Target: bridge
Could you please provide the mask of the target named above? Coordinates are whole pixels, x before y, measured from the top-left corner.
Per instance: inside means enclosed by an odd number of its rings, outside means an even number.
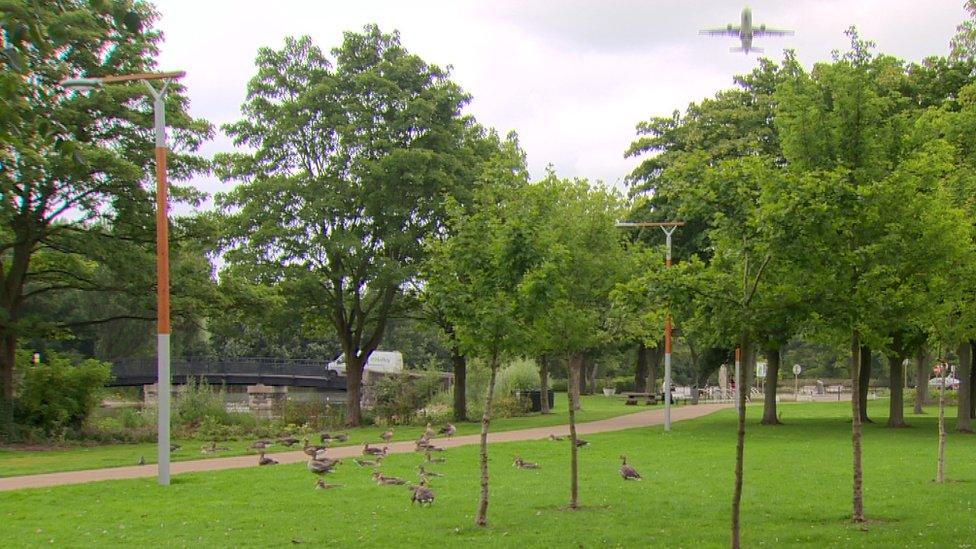
[[[189,378],[204,380],[211,385],[253,385],[260,384],[276,386],[303,387],[342,391],[346,390],[346,378],[326,369],[326,361],[307,359],[249,358],[197,358],[175,359],[171,360],[171,377],[173,385],[186,384]],[[155,358],[138,359],[122,359],[113,362],[110,386],[138,386],[157,383],[157,362]]]

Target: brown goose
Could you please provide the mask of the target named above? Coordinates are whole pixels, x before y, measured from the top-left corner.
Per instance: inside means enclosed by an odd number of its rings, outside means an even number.
[[[384,456],[380,456],[376,456],[378,457],[374,460],[370,460],[354,458],[354,462],[361,467],[376,467],[380,465],[382,460]]]
[[[566,438],[563,436],[557,436],[553,434],[549,434],[549,440],[554,441],[562,441]]]
[[[577,447],[581,447],[585,446],[589,444],[589,442],[580,438],[576,438],[576,445]]]
[[[386,455],[387,451],[387,447],[384,446],[382,449],[377,447],[370,447],[369,442],[363,442],[363,455]]]
[[[138,463],[138,465],[143,466],[141,465],[146,465],[146,460],[145,462],[144,456],[140,456]]]
[[[182,446],[179,444],[175,444],[175,443],[170,445],[170,451],[173,452],[177,451],[177,450],[181,449]]]
[[[388,429],[380,435],[380,437],[385,443],[389,443],[391,439],[392,439],[394,435],[394,431],[392,429]]]
[[[449,438],[452,438],[456,432],[456,429],[454,425],[448,422],[445,426],[440,429],[439,434],[443,434]]]
[[[446,460],[446,458],[440,457],[434,458],[431,456],[431,452],[429,449],[425,451],[426,463],[444,463]]]
[[[411,504],[419,503],[423,506],[425,504],[429,506],[434,502],[435,497],[433,492],[423,482],[418,486],[407,486],[412,491]]]
[[[316,490],[323,489],[329,489],[338,487],[343,486],[338,484],[329,484],[324,481],[325,480],[320,478],[316,481],[315,488]]]
[[[427,471],[422,464],[417,467],[418,474],[421,478],[434,477],[443,477],[443,474],[431,471]]]
[[[426,428],[423,434],[423,438],[424,437],[428,440],[434,437],[436,433],[433,430],[430,422],[428,422],[426,426]]]
[[[339,442],[346,442],[348,439],[348,435],[344,433],[341,433],[334,435],[333,439]]]
[[[285,446],[290,447],[300,442],[297,438],[291,437],[278,438],[278,442]]]
[[[259,455],[259,460],[258,464],[261,466],[278,464],[278,461],[272,458],[266,456],[264,451],[261,451]]]
[[[373,471],[372,478],[380,485],[401,485],[406,484],[404,480],[397,477],[387,476],[384,475],[378,471]]]
[[[249,449],[260,450],[264,450],[268,448],[272,443],[266,440],[257,440],[247,447]]]
[[[513,463],[513,467],[514,466],[519,469],[539,469],[540,467],[537,463],[524,461],[520,456],[515,456]]]
[[[334,467],[338,463],[331,461],[321,461],[312,459],[307,462],[307,469],[314,474],[321,475],[332,472]]]
[[[324,445],[310,445],[308,439],[304,439],[303,452],[313,458],[321,451],[325,451],[328,447]]]
[[[631,466],[627,464],[626,460],[626,456],[622,455],[620,457],[622,461],[619,471],[624,480],[634,480],[641,481],[642,479],[641,475]]]

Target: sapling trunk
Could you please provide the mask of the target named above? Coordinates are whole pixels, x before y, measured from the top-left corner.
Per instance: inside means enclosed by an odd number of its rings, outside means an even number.
[[[487,512],[489,500],[488,451],[487,440],[490,422],[492,404],[497,372],[499,364],[497,356],[493,356],[490,363],[490,376],[483,414],[480,441],[480,495],[476,518],[476,526],[487,526]]]
[[[731,531],[731,545],[733,549],[740,549],[740,516],[743,475],[745,424],[745,396],[749,387],[744,383],[743,368],[743,359],[748,356],[751,351],[747,338],[743,336],[740,349],[736,349],[735,370],[736,390],[735,394],[737,418],[736,453],[734,488],[732,503]]]
[[[857,387],[859,404],[858,411],[860,419],[862,423],[866,422],[870,423],[874,422],[869,417],[867,413],[867,404],[870,381],[872,361],[872,356],[870,348],[866,345],[862,345],[860,351],[860,369]]]
[[[569,506],[572,509],[578,509],[578,459],[577,436],[575,420],[575,414],[576,402],[573,402],[569,409],[570,442],[571,450],[571,498]],[[581,355],[571,355],[569,362],[571,384],[578,380],[581,374],[582,364],[583,360]],[[572,397],[572,401],[578,401],[579,397],[578,391]]]
[[[862,466],[861,435],[860,389],[861,351],[859,333],[855,330],[852,335],[851,352],[852,398],[852,438],[853,474],[852,521],[857,523],[865,521],[863,506],[862,484],[863,480]]]
[[[548,394],[549,364],[549,358],[544,355],[539,358],[540,370],[541,414],[547,414],[551,413],[549,406]]]
[[[945,408],[945,391],[946,373],[948,369],[947,365],[943,361],[940,365],[941,384],[939,394],[939,416],[938,420],[939,434],[938,452],[937,479],[937,483],[944,483],[945,457],[945,450],[946,436],[944,412]]]

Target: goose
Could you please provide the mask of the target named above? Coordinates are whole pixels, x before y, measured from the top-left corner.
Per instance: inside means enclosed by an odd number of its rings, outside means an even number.
[[[341,442],[346,442],[348,439],[348,435],[343,433],[339,433],[334,436],[334,440]]]
[[[338,459],[334,459],[324,457],[312,460],[326,467],[333,468],[341,463],[342,461]]]
[[[404,480],[397,477],[386,476],[378,471],[373,471],[372,478],[380,485],[401,485],[406,484]]]
[[[387,451],[387,447],[385,446],[381,449],[377,447],[370,447],[369,442],[363,442],[363,455],[386,455]]]
[[[625,455],[621,455],[620,457],[622,461],[619,471],[621,475],[624,480],[634,480],[641,481],[642,479],[641,475],[631,466],[627,464]]]
[[[537,463],[524,461],[520,456],[514,456],[513,466],[519,469],[539,469],[540,467]]]
[[[429,439],[434,437],[436,433],[434,431],[431,426],[431,422],[427,422],[426,428],[423,434],[424,437],[429,440]]]
[[[424,482],[421,482],[421,484],[417,486],[407,486],[412,492],[411,500],[412,504],[419,503],[423,506],[425,504],[429,506],[433,503],[435,497],[433,492],[426,486]]]
[[[576,447],[580,447],[588,445],[589,443],[588,441],[578,438],[576,440]]]
[[[290,447],[300,442],[297,438],[291,437],[278,438],[278,442],[288,447]]]
[[[445,434],[448,438],[452,438],[456,432],[456,429],[454,425],[448,422],[444,427],[440,429],[439,434]]]
[[[266,457],[265,452],[261,451],[259,455],[259,460],[258,462],[259,466],[271,465],[278,464],[278,461],[270,457]]]
[[[326,459],[326,451],[327,450],[324,449],[320,450],[316,450],[315,454],[312,457],[313,459],[318,460],[322,460]]]
[[[332,472],[335,463],[331,463],[312,459],[307,462],[307,469],[314,474],[321,475]]]
[[[142,466],[147,464],[146,463],[144,457],[145,456],[140,456],[138,463],[138,465]]]
[[[320,441],[323,443],[329,442],[333,439],[333,435],[327,432],[324,432],[320,433]]]
[[[380,465],[382,460],[384,456],[380,455],[374,460],[370,460],[354,458],[354,462],[361,467],[376,467]]]
[[[443,477],[443,474],[431,471],[427,471],[422,464],[417,467],[419,476],[422,478],[431,477]]]
[[[343,486],[338,484],[329,484],[324,481],[325,480],[320,478],[316,481],[315,488],[316,490],[323,489],[329,489],[338,487]]]
[[[314,458],[319,451],[323,451],[327,449],[327,446],[321,445],[313,445],[309,444],[307,437],[304,441],[303,452],[310,456],[310,457]]]
[[[426,463],[443,463],[447,460],[442,457],[433,458],[429,449],[425,451]]]
[[[272,444],[268,441],[262,440],[258,440],[249,445],[247,449],[263,450],[268,449],[266,448]]]
[[[392,429],[388,429],[380,435],[380,437],[384,442],[389,443],[392,438],[393,438],[394,432]]]
[[[182,447],[180,444],[175,444],[175,443],[170,445],[170,451],[173,452],[177,451],[178,450]]]
[[[563,436],[558,436],[554,434],[550,434],[549,436],[549,440],[552,441],[562,441],[566,438]]]

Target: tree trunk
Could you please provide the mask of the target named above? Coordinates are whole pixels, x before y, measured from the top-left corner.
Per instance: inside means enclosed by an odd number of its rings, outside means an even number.
[[[927,352],[923,349],[919,349],[915,357],[916,365],[916,382],[914,412],[916,414],[924,414],[923,406],[926,404],[926,400],[928,387],[928,377],[927,368],[929,360]]]
[[[870,348],[866,345],[862,345],[860,352],[860,361],[858,383],[856,386],[858,390],[858,398],[859,405],[858,409],[861,422],[872,422],[867,413],[867,405],[869,388],[871,376],[872,357]]]
[[[650,349],[650,359],[648,373],[648,378],[646,392],[654,393],[658,392],[657,373],[663,354],[663,342],[660,346]]]
[[[733,549],[738,549],[740,545],[740,514],[743,479],[744,445],[745,431],[745,412],[746,394],[750,390],[745,380],[745,372],[746,366],[742,363],[752,352],[750,343],[747,336],[743,335],[740,348],[736,356],[736,400],[737,420],[736,453],[734,488],[732,503],[731,545]]]
[[[346,375],[347,381],[346,404],[346,413],[345,424],[349,427],[359,427],[361,423],[361,404],[363,371],[365,366],[365,361],[351,354],[346,354]]]
[[[958,400],[957,405],[957,411],[956,432],[973,433],[971,413],[971,389],[970,385],[971,381],[972,355],[972,345],[970,341],[966,341],[960,345],[958,352],[959,360],[959,364],[956,377],[960,380],[960,384],[957,393]]]
[[[14,370],[16,354],[16,336],[8,332],[0,341],[3,348],[0,352],[0,387],[2,387],[2,396],[0,396],[0,440],[12,439],[13,433],[14,382]]]
[[[860,380],[860,374],[863,361],[860,354],[864,348],[860,345],[859,332],[855,329],[852,334],[851,349],[852,401],[852,438],[853,474],[852,521],[857,523],[864,522],[862,483],[863,482],[861,446]]]
[[[942,381],[939,393],[939,411],[938,424],[939,432],[938,449],[937,482],[944,483],[945,451],[946,434],[944,413],[945,407],[945,382],[948,369],[948,365],[944,362],[940,364],[940,376]]]
[[[570,406],[569,414],[571,457],[571,497],[569,507],[572,509],[578,509],[578,459],[577,436],[575,420],[575,413],[574,409],[579,402],[574,402],[574,406]],[[570,356],[569,361],[570,376],[571,384],[575,381],[579,379],[583,363],[583,355],[575,354]],[[579,398],[577,394],[574,400],[578,401]]]
[[[587,378],[588,394],[597,394],[597,387],[598,363],[591,360],[587,367]]]
[[[567,364],[567,369],[569,370],[568,393],[570,408],[577,411],[580,409],[580,404],[582,390],[581,389],[581,380],[582,376],[578,375],[574,378],[572,370],[572,365]],[[582,368],[582,364],[579,364],[580,368]],[[583,361],[581,357],[579,361]]]
[[[458,422],[467,421],[466,404],[466,357],[462,354],[456,341],[452,341],[452,358],[454,378],[454,389],[453,410],[454,420]]]
[[[645,392],[648,374],[648,350],[644,343],[640,342],[637,348],[636,365],[634,381],[635,392]]]
[[[886,427],[898,428],[907,426],[904,420],[904,357],[896,354],[889,354],[888,357],[890,376],[889,388],[890,386],[889,417]]]
[[[776,400],[778,379],[781,360],[780,348],[771,346],[766,349],[765,353],[767,361],[767,371],[765,388],[764,393],[764,409],[761,424],[766,425],[776,425],[780,424],[777,414],[777,404]]]
[[[487,513],[489,498],[488,451],[487,440],[490,422],[492,405],[497,372],[499,364],[497,353],[491,357],[490,367],[491,371],[482,420],[482,424],[480,440],[480,484],[481,488],[476,518],[476,526],[487,526]]]
[[[545,354],[539,357],[540,372],[541,410],[541,414],[550,414],[551,412],[548,399],[549,375],[549,359]]]

